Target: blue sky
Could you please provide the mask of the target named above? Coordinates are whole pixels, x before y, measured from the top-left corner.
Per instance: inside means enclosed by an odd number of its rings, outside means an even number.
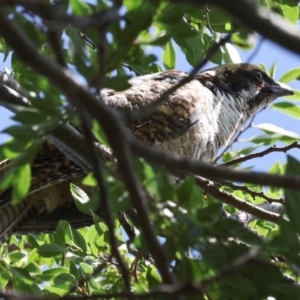
[[[285,72],[293,68],[298,67],[299,58],[300,57],[268,41],[264,41],[258,52],[250,62],[254,64],[264,63],[268,68],[275,62],[277,62],[277,69],[275,79],[279,79]],[[264,111],[263,111],[256,117],[254,122],[255,124],[264,123],[270,123],[283,128],[294,132],[300,135],[300,120],[294,119],[274,110],[269,109]],[[285,162],[286,155],[282,153],[274,153],[263,158],[257,159],[248,163],[246,166],[254,166],[256,170],[261,170],[266,171],[277,161]],[[0,106],[0,131],[12,124],[10,119],[11,113]],[[177,56],[176,69],[186,71],[190,71],[191,67],[186,61],[183,55],[177,51]],[[260,133],[260,131],[256,129],[249,129],[241,138],[245,139]],[[0,70],[4,70],[4,67],[11,68],[9,59],[3,63],[3,57],[0,53]],[[239,53],[243,62],[247,61],[252,52],[248,51],[239,51]],[[293,150],[288,153],[300,160],[300,150]],[[292,88],[300,90],[300,81],[296,81],[289,84]],[[7,140],[8,136],[0,133],[0,144]],[[158,61],[161,61],[161,51],[154,51],[158,57]],[[207,69],[213,65],[208,64]],[[245,146],[242,142],[240,146]],[[279,144],[276,146],[283,146]]]

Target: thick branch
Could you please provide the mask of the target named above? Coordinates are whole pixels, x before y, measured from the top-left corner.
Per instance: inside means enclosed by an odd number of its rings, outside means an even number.
[[[275,223],[279,223],[280,215],[271,211],[265,210],[265,209],[240,199],[225,191],[221,190],[212,183],[199,177],[195,177],[197,185],[204,190],[207,194],[216,199],[217,199],[223,203],[234,206],[244,212],[247,212],[247,214],[255,217],[261,219]]]

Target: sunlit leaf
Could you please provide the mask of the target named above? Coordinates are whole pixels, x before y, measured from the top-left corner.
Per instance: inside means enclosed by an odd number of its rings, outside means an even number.
[[[65,248],[63,247],[61,247],[55,244],[45,244],[41,246],[37,249],[37,251],[41,257],[54,257],[62,254],[65,253]]]
[[[225,64],[226,63],[241,63],[241,59],[239,54],[235,47],[231,44],[230,43],[226,43],[223,47],[223,52],[224,50],[223,56]]]
[[[293,69],[292,69],[288,71],[280,77],[279,81],[283,83],[287,83],[294,80],[298,79],[300,76],[300,67],[298,67]]]
[[[174,47],[171,41],[168,41],[165,46],[165,49],[163,57],[163,62],[166,69],[174,69],[176,62],[176,55]]]
[[[273,108],[282,112],[290,116],[295,118],[300,119],[300,108],[299,106],[289,102],[278,102],[273,104],[272,103],[272,108]]]

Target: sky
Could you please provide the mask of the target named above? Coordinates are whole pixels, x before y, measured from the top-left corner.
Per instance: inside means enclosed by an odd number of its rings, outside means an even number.
[[[288,51],[269,41],[265,40],[259,48],[255,55],[250,62],[254,64],[264,63],[268,69],[275,62],[277,62],[277,67],[275,79],[278,80],[284,73],[293,68],[298,67],[299,56]],[[280,112],[270,109],[262,111],[258,114],[254,121],[254,124],[266,123],[270,123],[287,130],[292,131],[300,135],[300,120],[289,117]],[[246,168],[250,166],[259,171],[266,171],[277,161],[284,162],[286,159],[286,154],[282,153],[274,153],[267,156],[249,162],[244,165]],[[8,136],[2,133],[1,131],[12,124],[11,113],[2,107],[0,107],[0,145],[8,139]],[[191,71],[191,66],[186,61],[184,55],[177,51],[177,56],[176,69],[184,71]],[[262,133],[258,129],[249,129],[240,138],[245,139]],[[0,70],[3,71],[5,67],[10,69],[11,68],[9,59],[3,62],[3,57],[0,53]],[[242,51],[238,50],[241,57],[242,62],[247,62],[252,52],[250,51]],[[289,153],[299,160],[300,160],[300,149],[290,150]],[[300,84],[299,80],[288,84],[293,88],[300,90]],[[154,51],[158,58],[159,63],[161,60],[161,51]],[[245,142],[241,142],[237,147],[242,147],[247,144]],[[214,66],[209,64],[204,67],[207,68]],[[277,144],[277,146],[284,146],[281,144]],[[279,99],[281,102],[283,99]]]

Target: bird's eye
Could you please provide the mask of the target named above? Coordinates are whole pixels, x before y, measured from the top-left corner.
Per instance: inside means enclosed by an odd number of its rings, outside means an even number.
[[[262,73],[258,71],[254,71],[254,76],[258,81],[263,82],[264,81],[263,74]]]

